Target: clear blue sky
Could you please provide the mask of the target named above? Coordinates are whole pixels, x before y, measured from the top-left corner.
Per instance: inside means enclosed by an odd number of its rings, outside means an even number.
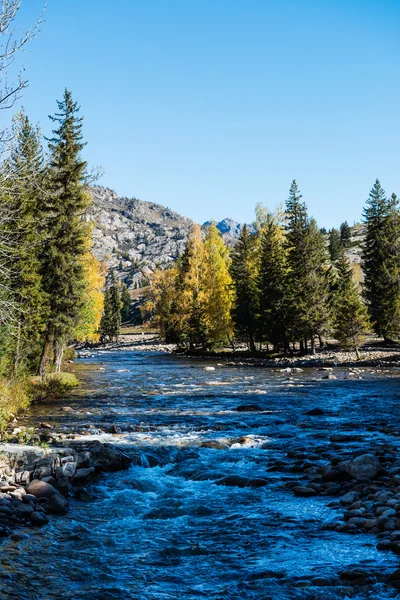
[[[54,111],[66,85],[82,106],[87,161],[102,166],[106,172],[100,183],[114,189],[120,194],[162,203],[196,220],[220,219],[229,216],[239,221],[252,221],[257,201],[271,208],[285,200],[291,180],[295,177],[311,212],[323,226],[335,226],[345,219],[351,222],[359,219],[362,207],[375,178],[379,177],[387,192],[400,191],[400,35],[400,0],[180,0],[50,0],[41,34],[22,59],[30,84],[22,102],[31,120],[40,122],[45,134],[51,130],[46,116]],[[22,0],[21,25],[32,20],[42,4],[41,0]]]

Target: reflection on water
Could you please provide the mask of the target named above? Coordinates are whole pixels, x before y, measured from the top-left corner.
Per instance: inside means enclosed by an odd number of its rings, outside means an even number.
[[[48,527],[33,532],[29,540],[21,542],[3,541],[0,593],[2,598],[141,599],[280,599],[391,598],[397,594],[377,584],[368,589],[346,590],[341,587],[317,587],[309,583],[314,577],[333,577],[350,565],[363,565],[372,570],[393,570],[399,561],[393,555],[377,551],[374,536],[346,535],[319,529],[324,522],[335,519],[335,511],[327,506],[329,498],[295,498],[282,486],[286,479],[298,476],[289,471],[288,449],[328,447],[331,434],[355,432],[367,442],[380,440],[397,441],[396,429],[387,430],[387,424],[400,425],[393,421],[399,399],[397,371],[384,377],[370,371],[361,374],[362,379],[344,379],[348,372],[339,370],[337,381],[322,380],[323,373],[317,371],[292,374],[253,368],[218,368],[204,372],[202,363],[157,354],[97,352],[93,357],[80,362],[76,368],[84,385],[68,399],[33,407],[27,423],[50,419],[60,433],[78,432],[122,445],[137,458],[129,471],[103,476],[95,487],[92,502],[74,502],[70,515],[53,519]],[[258,488],[216,485],[226,475],[266,479],[268,484]],[[304,413],[316,406],[330,414],[311,418]],[[288,465],[288,470],[267,470],[278,461]],[[121,428],[121,434],[106,433],[114,423]],[[252,412],[236,410],[242,406],[254,405]],[[73,407],[73,412],[62,411],[65,406]]]

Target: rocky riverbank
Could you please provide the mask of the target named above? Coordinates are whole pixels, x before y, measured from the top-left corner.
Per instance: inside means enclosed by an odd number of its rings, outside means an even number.
[[[68,498],[86,499],[90,497],[87,485],[101,472],[127,469],[132,460],[117,448],[109,444],[103,444],[98,441],[71,441],[62,446],[46,448],[13,444],[0,444],[0,538],[12,535],[15,540],[27,538],[26,531],[30,528],[44,525],[49,522],[49,515],[65,515],[69,508]],[[12,532],[18,528],[17,534]]]
[[[372,336],[368,343],[360,349],[360,358],[357,357],[356,352],[340,350],[332,344],[325,348],[317,349],[317,354],[303,356],[297,355],[272,358],[259,353],[252,355],[243,349],[234,351],[228,348],[218,352],[203,353],[199,352],[187,352],[182,355],[194,360],[211,359],[221,360],[221,366],[230,367],[262,367],[300,368],[304,367],[311,368],[340,366],[345,367],[400,367],[400,346],[391,346],[379,345],[379,340]],[[174,344],[166,344],[160,341],[158,335],[153,333],[132,333],[121,335],[118,342],[101,345],[100,349],[107,351],[159,352],[182,354]],[[90,350],[80,348],[77,353],[78,358],[88,358],[91,354]]]

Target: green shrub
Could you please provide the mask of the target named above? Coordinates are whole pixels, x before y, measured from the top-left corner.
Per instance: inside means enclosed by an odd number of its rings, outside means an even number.
[[[0,379],[0,432],[3,432],[8,423],[17,413],[26,408],[29,404],[29,397],[26,382],[13,380]]]
[[[70,389],[78,386],[79,382],[75,375],[63,372],[48,375],[44,381],[40,377],[35,377],[30,380],[29,389],[29,396],[32,401],[39,401],[49,399],[54,399],[62,397],[67,394]]]

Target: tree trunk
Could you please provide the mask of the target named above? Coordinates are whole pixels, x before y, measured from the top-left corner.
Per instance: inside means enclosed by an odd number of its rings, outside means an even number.
[[[357,346],[355,349],[357,359],[359,360],[361,359],[359,351],[359,349]]]
[[[304,341],[302,340],[300,340],[300,354],[303,355],[305,354]]]
[[[55,372],[60,374],[61,370],[64,348],[62,343],[56,340],[55,345]]]
[[[43,347],[42,354],[39,367],[38,374],[42,379],[45,379],[47,366],[48,364],[51,345],[49,337],[47,333]]]
[[[315,344],[315,336],[313,335],[311,335],[311,354],[314,355],[315,355],[316,351]]]
[[[324,348],[325,346],[325,342],[322,336],[320,334],[318,335],[319,339],[320,348]]]
[[[15,353],[14,364],[14,374],[16,374],[18,370],[20,361],[20,356],[21,336],[21,323],[18,324],[17,340]]]

